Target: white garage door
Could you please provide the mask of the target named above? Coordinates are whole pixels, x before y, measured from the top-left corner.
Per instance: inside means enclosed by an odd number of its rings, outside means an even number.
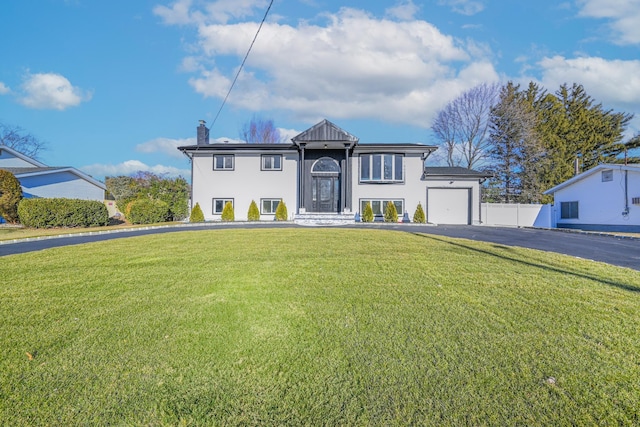
[[[431,223],[440,224],[462,224],[466,225],[470,224],[470,205],[469,201],[470,190],[466,188],[448,188],[444,189],[430,188],[427,191],[427,221]]]

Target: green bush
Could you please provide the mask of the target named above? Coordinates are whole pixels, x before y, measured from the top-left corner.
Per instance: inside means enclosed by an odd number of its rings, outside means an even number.
[[[384,214],[384,222],[386,222],[393,223],[393,222],[397,223],[398,221],[398,215],[396,207],[394,203],[390,201],[389,201],[385,209]]]
[[[282,199],[277,206],[275,214],[275,220],[278,221],[287,221],[288,219],[288,215],[287,208],[284,201]]]
[[[421,203],[419,203],[413,216],[413,222],[416,223],[426,223],[426,218],[425,213],[421,205]]]
[[[7,222],[12,223],[18,222],[18,205],[23,196],[22,190],[19,181],[12,172],[4,170],[0,170],[0,214]]]
[[[248,221],[259,221],[260,219],[260,212],[258,207],[255,201],[253,200],[252,199],[247,215]]]
[[[133,224],[147,224],[167,221],[167,219],[169,212],[168,204],[163,201],[146,198],[142,198],[130,202],[127,206],[127,212],[126,216],[127,220]]]
[[[222,212],[221,216],[221,220],[227,222],[231,222],[235,220],[235,217],[233,205],[229,200],[225,205]]]
[[[368,201],[365,205],[362,215],[361,220],[362,218],[362,222],[373,222],[374,220],[374,216],[370,201],[369,203]]]
[[[198,202],[196,204],[191,211],[190,220],[191,223],[204,222],[205,220],[203,212]]]
[[[103,226],[108,225],[109,217],[108,211],[105,205],[99,201],[59,198],[34,198],[30,199],[23,199],[18,206],[18,214],[20,221],[24,226],[36,228],[69,227],[80,227]]]

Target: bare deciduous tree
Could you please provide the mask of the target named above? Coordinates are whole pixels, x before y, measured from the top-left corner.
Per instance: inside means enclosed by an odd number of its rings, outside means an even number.
[[[240,137],[247,143],[259,144],[260,143],[278,143],[282,142],[282,138],[272,119],[267,120],[256,116],[254,116],[249,122],[244,125],[241,131]]]
[[[490,144],[488,136],[490,111],[496,101],[500,86],[496,83],[492,84],[483,83],[468,90],[447,104],[438,114],[432,125],[432,130],[441,141],[449,166],[456,166],[461,165],[467,168],[471,169],[488,156],[488,151]]]
[[[44,141],[40,140],[20,127],[18,126],[13,126],[2,123],[0,123],[0,144],[7,146],[31,158],[38,159],[38,157],[42,151],[46,150],[46,144]]]

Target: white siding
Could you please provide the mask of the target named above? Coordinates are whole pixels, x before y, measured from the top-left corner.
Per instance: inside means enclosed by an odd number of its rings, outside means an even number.
[[[241,221],[246,220],[249,207],[252,200],[256,202],[260,209],[260,199],[266,198],[271,199],[281,198],[285,202],[289,216],[293,217],[296,211],[297,201],[297,182],[298,154],[289,152],[285,153],[234,152],[215,154],[234,154],[234,170],[213,170],[213,153],[200,154],[196,153],[193,158],[192,175],[193,190],[192,199],[193,207],[198,202],[202,209],[206,220],[220,220],[220,215],[213,215],[213,198],[226,198],[234,200],[235,221]],[[283,154],[282,171],[261,171],[261,154]],[[261,215],[261,220],[272,220],[275,215]]]
[[[103,189],[68,171],[58,172],[32,176],[20,177],[20,181],[25,197],[54,198],[68,198],[88,200],[94,200],[102,202],[105,194]]]
[[[588,175],[576,182],[555,192],[554,197],[554,215],[558,225],[602,225],[625,226],[640,226],[640,205],[634,205],[630,202],[633,197],[640,197],[640,172],[628,171],[628,197],[629,211],[628,215],[622,215],[625,208],[625,195],[624,191],[625,173],[613,166],[613,177],[611,181],[603,182],[601,171]],[[561,219],[561,202],[578,202],[578,219]]]
[[[19,158],[8,152],[6,150],[0,149],[0,168],[20,168],[35,167],[34,163],[31,163]]]
[[[404,208],[411,220],[419,202],[425,210],[426,204],[426,197],[425,182],[421,180],[424,168],[424,162],[422,158],[422,154],[416,154],[410,153],[405,155],[403,163],[404,173],[404,183],[360,183],[360,163],[358,155],[352,156],[351,161],[352,197],[352,208],[354,212],[360,212],[360,200],[365,199],[400,199],[404,200]]]

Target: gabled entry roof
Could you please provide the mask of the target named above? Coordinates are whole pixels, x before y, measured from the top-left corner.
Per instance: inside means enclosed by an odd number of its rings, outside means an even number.
[[[346,147],[352,147],[358,143],[359,139],[334,124],[326,119],[322,120],[322,121],[291,139],[297,146],[314,144],[315,145],[322,145],[326,146],[330,145],[342,148]]]

